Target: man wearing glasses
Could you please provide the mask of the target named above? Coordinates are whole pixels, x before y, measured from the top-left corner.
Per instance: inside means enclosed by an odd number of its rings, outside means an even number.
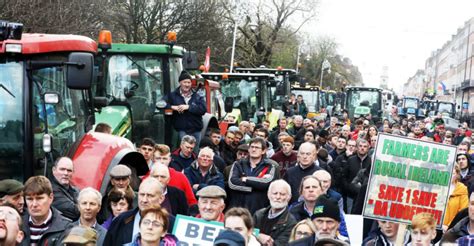
[[[17,210],[11,207],[7,206],[0,206],[0,245],[11,246],[16,245],[20,245],[24,237],[24,233],[21,229],[22,220]]]
[[[277,178],[277,164],[272,160],[265,158],[266,148],[265,140],[261,138],[252,138],[249,143],[249,157],[236,162],[233,165],[230,172],[229,185],[229,189],[233,194],[228,198],[229,207],[246,207],[252,214],[257,210],[269,205],[269,201],[266,195],[270,183]]]

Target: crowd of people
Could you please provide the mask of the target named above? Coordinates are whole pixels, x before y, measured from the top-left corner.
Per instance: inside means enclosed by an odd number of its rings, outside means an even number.
[[[364,219],[363,232],[363,245],[415,245],[452,244],[469,245],[474,239],[474,194],[474,172],[472,167],[471,132],[465,122],[455,132],[447,131],[442,118],[411,119],[387,120],[377,124],[363,117],[351,122],[346,111],[341,116],[318,120],[306,118],[297,113],[304,110],[298,106],[290,115],[282,117],[272,130],[268,121],[259,123],[242,121],[237,125],[229,127],[222,136],[220,129],[210,129],[205,138],[195,137],[202,127],[194,120],[179,124],[180,143],[178,148],[156,143],[150,138],[143,139],[136,147],[148,164],[149,173],[141,177],[136,176],[132,165],[117,164],[108,173],[110,181],[104,193],[89,187],[79,191],[71,181],[74,174],[73,161],[67,157],[58,158],[52,168],[51,177],[33,176],[23,183],[12,179],[0,180],[0,245],[179,245],[179,239],[173,233],[176,215],[190,216],[207,221],[222,222],[225,229],[214,240],[215,245],[263,246],[294,245],[351,245],[351,237],[348,228],[347,214],[362,214],[374,151],[379,132],[457,146],[457,157],[442,229],[437,228],[433,215],[426,213],[415,214],[410,229],[400,241],[399,224],[393,222]],[[177,103],[168,102],[179,115],[177,121],[203,116],[200,99],[195,92],[178,88],[171,96]],[[110,132],[110,127],[100,122],[95,131]],[[184,74],[180,79],[181,87],[188,88],[182,81],[190,79]]]
[[[60,157],[53,166],[51,177],[33,176],[24,183],[11,179],[0,180],[0,221],[4,221],[5,241],[11,241],[13,245],[58,245],[62,244],[101,245],[174,245],[180,240],[171,233],[176,215],[187,215],[205,220],[223,222],[225,228],[238,232],[237,236],[227,232],[215,239],[244,245],[313,245],[319,241],[345,245],[350,244],[345,215],[362,213],[373,154],[379,132],[406,136],[411,138],[448,144],[457,144],[458,152],[442,230],[437,230],[433,216],[427,213],[419,214],[413,218],[410,235],[404,238],[404,244],[423,242],[425,246],[437,242],[462,242],[470,240],[470,226],[474,221],[474,196],[470,196],[474,186],[474,172],[471,168],[471,132],[465,123],[455,132],[446,131],[442,119],[404,120],[399,123],[385,121],[378,127],[364,118],[351,123],[343,114],[342,118],[331,117],[326,122],[307,119],[299,115],[280,119],[275,129],[269,129],[269,123],[256,124],[242,120],[238,126],[231,126],[222,137],[219,129],[211,129],[208,135],[199,142],[192,135],[184,135],[177,149],[171,150],[169,146],[155,143],[152,139],[144,138],[137,149],[148,163],[150,172],[142,177],[135,177],[131,167],[121,164],[110,169],[110,182],[105,195],[90,187],[79,191],[71,182],[74,171],[73,161],[67,157]],[[399,225],[395,222],[366,220],[364,222],[364,245],[395,245]],[[98,129],[108,128],[101,124]],[[254,235],[255,227],[260,231]]]

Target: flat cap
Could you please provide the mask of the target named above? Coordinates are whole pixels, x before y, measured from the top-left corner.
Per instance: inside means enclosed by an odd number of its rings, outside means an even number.
[[[237,147],[237,151],[241,151],[248,152],[249,148],[249,145],[247,144],[241,144]]]
[[[197,197],[214,198],[226,198],[226,192],[221,187],[214,185],[209,185],[199,190],[196,194]]]
[[[97,232],[93,229],[89,227],[80,226],[76,226],[71,229],[66,237],[63,242],[63,243],[74,244],[79,244],[96,243],[97,241]]]
[[[5,179],[0,181],[0,197],[2,197],[6,195],[11,195],[16,194],[22,191],[24,187],[24,185],[20,182],[16,180],[12,179]]]
[[[113,178],[118,178],[127,177],[131,176],[131,170],[128,166],[121,164],[119,164],[112,168],[112,169],[110,172],[110,176]]]

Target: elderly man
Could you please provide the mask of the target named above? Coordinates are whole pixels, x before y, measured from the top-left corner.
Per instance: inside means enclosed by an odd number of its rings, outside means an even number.
[[[244,142],[246,142],[251,139],[250,122],[246,121],[241,121],[239,124],[239,129],[244,135],[244,139],[243,137]]]
[[[24,193],[28,211],[28,213],[23,216],[23,224],[22,229],[25,234],[23,241],[23,245],[35,245],[39,246],[48,245],[50,246],[61,245],[61,241],[65,230],[70,226],[71,221],[65,217],[62,216],[60,211],[52,207],[53,199],[53,189],[50,181],[45,176],[34,176],[25,181]]]
[[[265,198],[269,184],[276,179],[277,171],[276,164],[275,162],[264,157],[266,152],[266,143],[264,139],[260,138],[255,138],[250,140],[249,145],[249,157],[234,163],[231,168],[229,182],[229,189],[236,193],[229,197],[229,207],[245,207],[252,213],[259,209],[268,206],[269,201]]]
[[[298,132],[299,131],[304,128],[303,125],[303,120],[304,122],[303,116],[299,115],[295,115],[293,118],[293,126],[288,129],[288,133],[293,137],[295,137]]]
[[[184,173],[188,179],[195,193],[201,189],[209,185],[216,185],[224,189],[224,177],[222,173],[217,169],[213,162],[214,153],[212,149],[208,147],[203,147],[200,151],[198,155],[198,159],[194,162],[189,167],[184,170]]]
[[[9,204],[13,206],[18,212],[18,213],[23,214],[24,208],[24,197],[23,193],[24,185],[20,182],[16,180],[12,179],[5,179],[0,181],[0,205],[5,205]]]
[[[171,157],[172,155],[172,160],[169,166],[173,168],[177,171],[181,172],[186,168],[190,166],[192,162],[196,159],[196,155],[193,151],[197,143],[197,141],[195,137],[188,135],[184,135],[181,139],[180,147],[172,152]]]
[[[290,204],[297,201],[299,196],[299,187],[302,179],[306,176],[311,175],[316,171],[322,169],[314,163],[317,157],[316,146],[310,142],[306,142],[300,145],[297,155],[297,161],[296,165],[288,169],[283,179],[288,182],[291,187],[291,191],[292,195],[291,197]]]
[[[224,222],[224,216],[223,212],[225,207],[224,199],[226,198],[226,192],[221,187],[213,185],[209,185],[202,189],[197,192],[199,213],[196,217],[201,218],[208,221],[213,221]]]
[[[73,163],[71,159],[67,157],[62,157],[57,159],[53,166],[52,171],[53,176],[50,180],[52,185],[53,191],[54,196],[52,206],[59,210],[62,214],[64,216],[74,221],[78,219],[80,214],[78,209],[76,205],[77,203],[78,189],[72,186],[71,182],[74,169]]]
[[[163,97],[163,100],[167,102],[167,108],[173,109],[173,114],[172,119],[174,128],[178,133],[181,140],[186,135],[190,135],[194,137],[198,143],[200,142],[201,132],[203,127],[202,118],[207,110],[205,99],[200,94],[193,91],[192,88],[191,75],[185,71],[183,71],[179,77],[179,86],[177,89]]]
[[[314,235],[297,240],[289,243],[290,246],[310,246],[314,245],[320,239],[328,238],[341,240],[342,241],[348,241],[348,239],[342,236],[337,233],[341,219],[340,218],[340,211],[338,206],[335,201],[324,196],[319,196],[316,202],[313,213],[311,219],[315,227],[316,231]]]
[[[112,168],[109,174],[110,176],[110,183],[107,188],[105,194],[108,194],[114,187],[125,192],[128,190],[129,193],[135,193],[130,185],[131,181],[131,176],[132,172],[130,168],[123,164],[118,164]],[[107,197],[103,196],[101,203],[101,209],[97,219],[101,223],[105,221],[109,216],[110,212],[107,208]],[[135,196],[133,207],[136,207],[137,200]]]
[[[288,203],[291,197],[291,189],[289,184],[283,180],[279,179],[272,182],[269,187],[267,195],[270,202],[270,206],[259,210],[254,214],[255,228],[261,229],[257,239],[263,245],[287,245],[288,243],[292,228],[296,225],[297,221],[289,211],[288,208]]]
[[[124,212],[114,219],[111,224],[108,231],[103,246],[113,246],[126,244],[131,242],[134,237],[139,233],[139,223],[141,218],[140,213],[159,204],[161,204],[164,199],[163,192],[163,187],[159,181],[154,178],[147,178],[140,185],[138,193],[138,208]],[[175,217],[170,214],[169,217],[169,231],[173,228]]]
[[[150,176],[157,179],[161,183],[164,188],[164,193],[165,198],[161,204],[161,207],[165,208],[169,212],[175,216],[178,214],[187,215],[189,207],[188,206],[185,193],[181,190],[175,187],[169,185],[170,179],[170,175],[169,168],[163,164],[157,162],[153,167],[151,171]]]
[[[101,207],[102,195],[96,190],[90,187],[88,187],[80,191],[78,198],[78,207],[80,212],[80,216],[79,220],[73,223],[74,226],[78,225],[80,226],[89,227],[93,229],[97,232],[97,245],[103,245],[103,244],[107,231],[104,227],[97,223],[96,217],[99,212]]]
[[[169,166],[172,160],[170,152],[170,148],[166,145],[162,144],[157,144],[155,147],[155,151],[154,155],[155,159],[155,163],[159,163],[163,164],[168,167],[169,173],[170,173],[170,177],[168,185],[175,187],[181,190],[185,193],[188,206],[196,205],[197,201],[194,194],[191,186],[186,176],[181,172],[177,171],[173,168]]]
[[[22,220],[17,210],[9,206],[0,206],[0,224],[2,225],[0,228],[0,244],[6,246],[12,246],[19,245],[23,241],[24,235],[23,231],[21,229]]]

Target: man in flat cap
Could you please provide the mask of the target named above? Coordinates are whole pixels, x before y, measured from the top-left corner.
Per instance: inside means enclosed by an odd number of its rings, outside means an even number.
[[[197,192],[199,213],[196,217],[201,218],[208,221],[213,221],[224,222],[224,216],[223,212],[225,207],[225,203],[224,200],[227,196],[225,191],[221,187],[214,185],[210,185],[201,189]]]
[[[174,110],[172,118],[174,128],[179,134],[179,139],[186,135],[191,135],[195,137],[198,144],[200,141],[200,133],[203,127],[202,116],[207,112],[207,107],[204,98],[200,95],[192,90],[192,86],[191,75],[184,70],[179,77],[179,82],[180,86],[175,90],[166,95],[163,100],[167,102],[166,108]]]
[[[112,168],[109,174],[110,176],[110,184],[107,188],[105,194],[108,194],[114,187],[125,192],[135,193],[130,185],[132,172],[130,168],[123,164],[118,164]],[[99,214],[97,219],[99,223],[103,223],[109,216],[110,211],[107,208],[107,204],[108,204],[106,196],[103,196],[101,204],[101,210]],[[133,203],[133,207],[136,207],[137,203],[137,195],[135,194],[134,202]]]
[[[24,187],[22,183],[16,180],[12,179],[5,179],[0,181],[0,205],[4,206],[2,205],[10,204],[14,206],[18,212],[18,213],[23,214],[24,208],[24,198],[23,189]]]
[[[70,219],[74,221],[78,219],[80,215],[80,213],[77,207],[77,199],[79,192],[77,188],[73,186],[71,182],[74,169],[73,163],[71,159],[67,157],[59,157],[52,167],[52,172],[53,176],[50,180],[52,185],[53,191],[54,196],[52,206],[59,210],[63,216]]]
[[[67,235],[63,242],[65,246],[72,245],[76,245],[95,246],[97,243],[97,234],[95,230],[89,227],[82,226],[78,225],[71,228],[71,229]],[[102,244],[97,244],[100,245]]]

